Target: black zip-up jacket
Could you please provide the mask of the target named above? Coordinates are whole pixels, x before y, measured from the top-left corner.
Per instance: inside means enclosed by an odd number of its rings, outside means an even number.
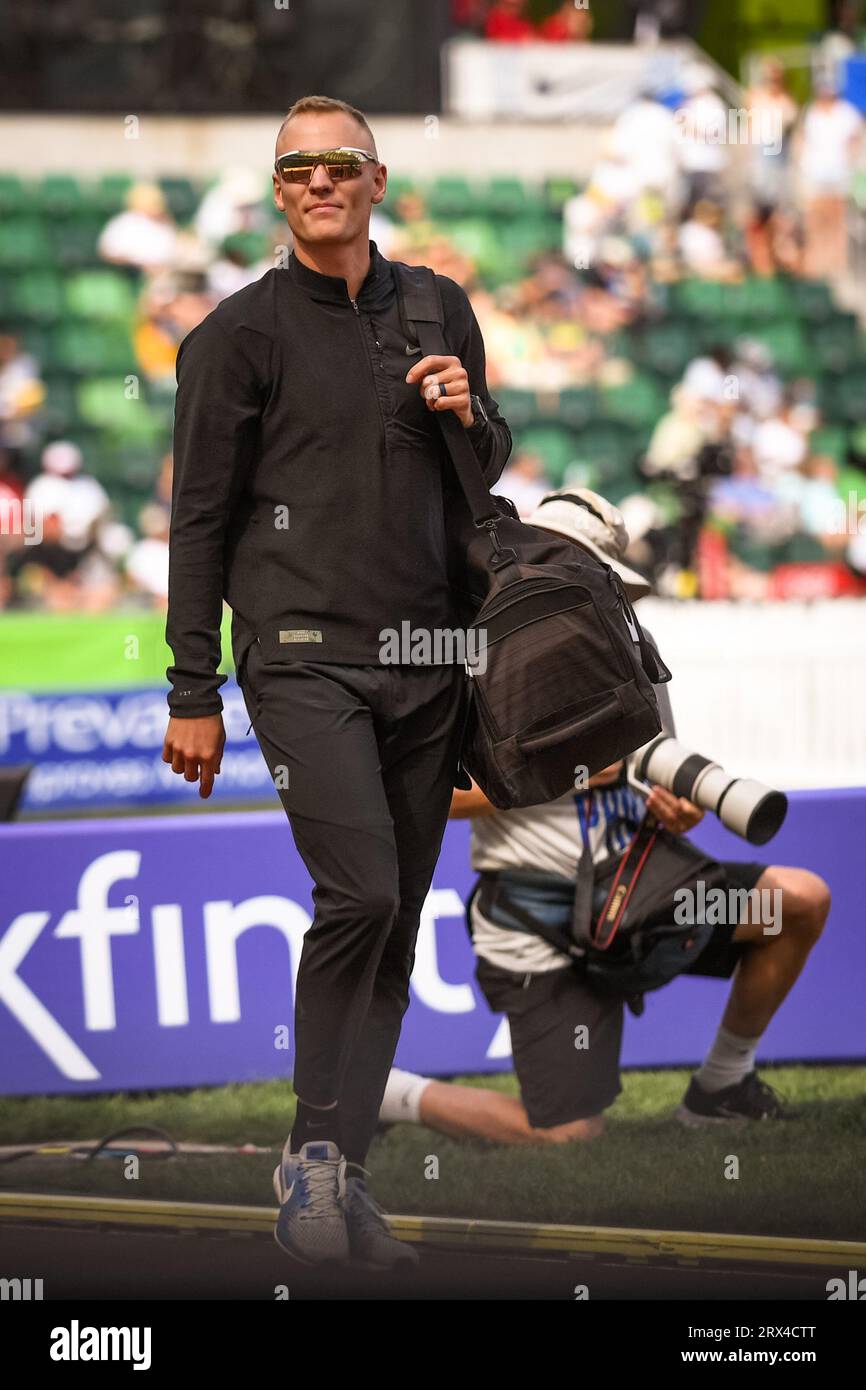
[[[435,415],[405,375],[421,354],[402,329],[392,266],[370,240],[371,266],[354,302],[344,278],[320,274],[290,254],[287,269],[273,270],[221,302],[182,342],[178,353],[166,638],[175,661],[167,671],[171,715],[192,718],[221,712],[220,635],[223,597],[233,610],[232,645],[237,670],[251,642],[258,638],[266,660],[377,664],[384,630],[454,628],[446,570],[445,511],[456,477]],[[439,275],[447,342],[468,372],[470,390],[482,399],[489,418],[467,429],[489,487],[499,479],[511,449],[511,434],[486,386],[483,338],[466,293],[455,281]]]

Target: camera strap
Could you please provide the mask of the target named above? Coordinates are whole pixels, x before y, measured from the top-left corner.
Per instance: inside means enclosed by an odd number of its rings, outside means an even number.
[[[592,795],[588,792],[585,817],[578,813],[584,847],[579,861],[570,932],[575,944],[585,949],[590,946],[603,951],[610,947],[622,923],[631,898],[657,839],[660,824],[650,812],[645,812],[640,824],[627,849],[619,858],[607,896],[596,921],[593,912],[596,876],[589,836],[589,817],[592,805]]]

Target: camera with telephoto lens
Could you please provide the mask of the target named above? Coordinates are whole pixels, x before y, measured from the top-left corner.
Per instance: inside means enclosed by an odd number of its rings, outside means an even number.
[[[788,804],[786,795],[752,779],[731,777],[720,765],[686,747],[670,735],[663,733],[636,752],[635,775],[643,781],[658,784],[676,796],[685,798],[703,809],[713,812],[728,829],[755,845],[764,845],[779,831],[786,817]]]

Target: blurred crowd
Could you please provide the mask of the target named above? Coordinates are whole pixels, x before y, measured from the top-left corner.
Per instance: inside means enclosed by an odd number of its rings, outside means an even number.
[[[716,89],[712,70],[698,63],[686,70],[679,102],[663,102],[649,86],[621,113],[586,184],[562,203],[561,246],[537,251],[526,270],[491,288],[481,269],[498,255],[498,228],[477,218],[435,218],[422,192],[404,187],[374,211],[370,234],[385,257],[430,265],[468,290],[484,336],[490,389],[506,393],[627,390],[638,371],[630,345],[641,331],[666,320],[671,287],[690,280],[732,287],[756,276],[840,277],[847,264],[846,211],[861,150],[863,120],[826,80],[802,110],[789,95],[780,63],[767,59],[741,113],[732,112]],[[661,407],[640,458],[623,460],[635,484],[618,497],[633,536],[632,560],[645,564],[663,594],[758,597],[774,592],[767,572],[715,543],[735,533],[760,546],[808,535],[814,555],[858,578],[866,575],[865,538],[841,526],[839,505],[852,474],[813,444],[822,421],[817,384],[807,374],[786,380],[766,345],[746,338],[697,350]],[[133,527],[120,519],[78,444],[38,435],[44,390],[39,363],[8,332],[0,337],[0,510],[20,523],[0,527],[0,607],[96,611],[123,604],[158,606],[166,603],[172,458],[153,456],[154,490]],[[139,297],[132,337],[137,370],[150,391],[171,399],[178,343],[222,299],[286,260],[292,244],[286,224],[275,219],[259,174],[231,167],[207,190],[189,223],[177,226],[158,184],[137,183],[98,239],[101,258],[132,273]],[[544,456],[519,444],[498,486],[526,516],[553,484]],[[501,3],[483,10],[489,36],[520,38],[521,3]],[[590,25],[589,12],[568,4],[555,14],[545,37],[579,39],[574,23]],[[733,120],[747,123],[751,139],[712,138]],[[27,478],[20,462],[35,446],[42,446],[38,476]],[[35,515],[42,517],[41,539],[22,544]],[[564,481],[596,481],[566,467]]]

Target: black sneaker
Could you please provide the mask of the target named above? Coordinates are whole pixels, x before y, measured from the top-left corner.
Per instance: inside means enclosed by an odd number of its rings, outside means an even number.
[[[753,1070],[739,1082],[717,1091],[706,1092],[693,1075],[682,1102],[675,1113],[675,1118],[687,1126],[697,1126],[717,1124],[743,1124],[751,1120],[783,1119],[787,1117],[780,1096]]]

